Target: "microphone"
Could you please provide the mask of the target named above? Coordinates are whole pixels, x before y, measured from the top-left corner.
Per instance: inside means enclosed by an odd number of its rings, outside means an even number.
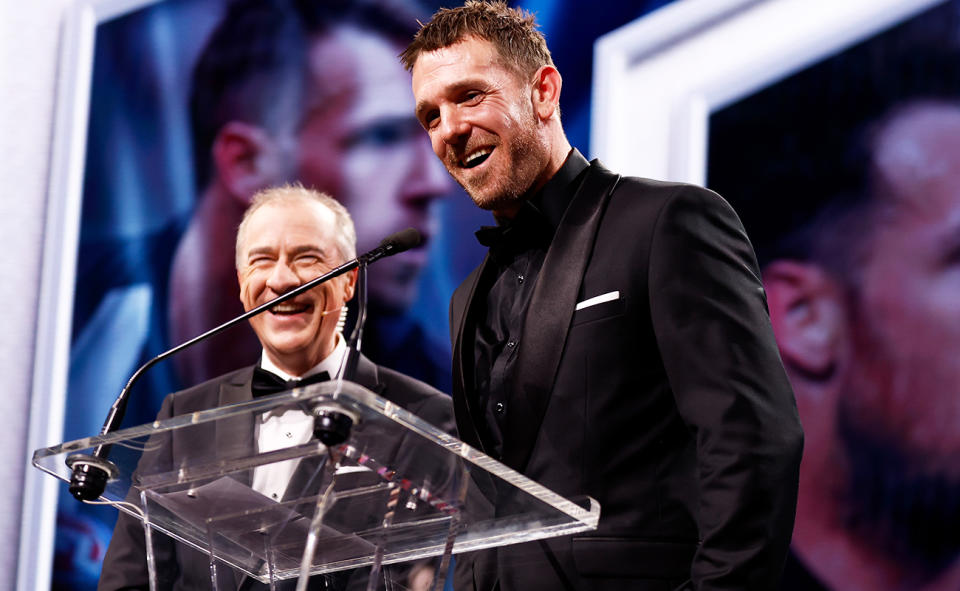
[[[410,227],[395,233],[382,240],[379,246],[357,258],[361,264],[369,264],[386,256],[391,256],[418,246],[422,244],[423,240],[422,234],[414,228]]]
[[[382,240],[379,246],[358,258],[359,266],[357,285],[357,319],[348,342],[348,351],[341,377],[351,381],[354,379],[358,359],[361,347],[363,329],[366,318],[367,291],[366,268],[368,264],[386,256],[391,256],[418,246],[423,243],[423,237],[419,231],[411,227],[397,232]]]
[[[135,371],[113,403],[99,435],[103,436],[117,430],[124,416],[132,387],[146,371],[156,364],[198,343],[208,339],[281,303],[291,299],[327,281],[350,271],[361,265],[365,266],[382,258],[396,254],[422,244],[422,235],[415,228],[407,228],[391,235],[382,240],[379,246],[284,294],[250,310],[202,334],[176,346],[154,357]],[[101,444],[96,447],[92,454],[72,454],[64,461],[72,471],[69,491],[78,501],[91,501],[97,499],[105,490],[108,481],[119,471],[114,464],[106,459],[111,446]]]
[[[354,381],[361,348],[363,330],[366,319],[367,289],[367,279],[366,272],[368,264],[386,256],[391,256],[420,245],[422,241],[422,235],[415,228],[408,228],[386,237],[378,247],[358,258],[359,264],[357,286],[357,319],[347,345],[347,352],[340,375],[341,380]],[[349,438],[354,419],[339,409],[331,408],[321,405],[311,410],[314,420],[314,436],[328,447],[340,444]]]

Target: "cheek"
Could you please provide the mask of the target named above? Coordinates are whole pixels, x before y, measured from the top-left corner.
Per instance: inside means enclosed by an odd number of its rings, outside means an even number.
[[[445,155],[446,151],[446,145],[440,138],[438,133],[431,133],[429,137],[432,149],[435,155],[441,159],[443,159]]]
[[[297,179],[306,186],[336,195],[341,192],[342,178],[342,153],[332,145],[330,141],[304,139],[299,145],[298,164],[296,173]]]
[[[240,281],[239,290],[240,299],[243,303],[253,307],[257,304],[258,299],[262,297],[267,290],[267,282],[273,270],[266,268],[249,268],[243,275]]]
[[[346,278],[340,276],[331,287],[331,290],[327,293],[328,301],[340,303],[347,301],[348,291],[348,283]]]
[[[345,174],[342,193],[338,198],[349,210],[356,224],[361,225],[365,221],[374,221],[380,216],[389,215],[396,199],[400,193],[406,171],[409,167],[408,158],[409,153],[397,148],[387,149],[364,149],[352,151],[342,164]]]
[[[939,277],[934,280],[929,278],[904,279],[895,289],[892,285],[882,305],[877,307],[874,322],[883,327],[883,337],[886,342],[895,344],[891,348],[901,362],[911,365],[930,365],[938,360],[941,365],[953,367],[952,382],[960,377],[960,294],[960,286]]]
[[[855,329],[855,380],[851,389],[857,395],[848,397],[847,403],[854,414],[868,425],[887,431],[912,448],[930,451],[945,446],[960,450],[960,433],[955,426],[960,423],[960,400],[954,394],[954,385],[960,381],[960,323],[936,305],[937,296],[928,289],[931,284],[915,277],[902,276],[882,286],[873,284],[872,297],[864,300]]]
[[[949,308],[956,308],[960,300],[952,290],[944,290],[933,274],[919,272],[920,266],[897,265],[886,268],[886,273],[873,275],[873,281],[864,285],[863,291],[864,305],[864,320],[873,326],[878,337],[887,342],[915,346],[948,329],[950,317]]]
[[[254,287],[255,281],[254,281],[251,273],[247,273],[239,278],[239,296],[241,301],[245,304],[251,302],[256,296],[255,288]]]

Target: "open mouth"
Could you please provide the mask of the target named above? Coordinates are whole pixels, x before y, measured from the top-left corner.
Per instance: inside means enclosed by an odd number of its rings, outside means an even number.
[[[480,165],[487,160],[493,150],[492,146],[491,147],[482,148],[473,152],[463,159],[462,164],[464,168],[470,169]]]
[[[311,307],[307,304],[301,304],[293,302],[284,302],[271,307],[270,312],[275,315],[282,316],[290,316],[306,312]]]

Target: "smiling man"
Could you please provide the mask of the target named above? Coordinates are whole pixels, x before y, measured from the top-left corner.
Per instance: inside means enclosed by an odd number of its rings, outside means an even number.
[[[400,0],[297,2],[241,0],[230,3],[199,57],[193,75],[190,106],[199,200],[170,265],[169,336],[172,344],[185,341],[241,313],[235,294],[232,253],[221,245],[231,237],[256,191],[292,181],[331,194],[350,211],[356,223],[358,248],[362,253],[376,247],[384,237],[410,226],[420,230],[427,244],[436,230],[435,204],[455,188],[436,160],[412,113],[409,76],[395,58],[414,31],[415,17]],[[363,349],[374,361],[406,372],[445,390],[449,383],[449,354],[409,315],[428,250],[423,246],[382,261],[369,269],[370,318]],[[250,331],[233,331],[201,344],[175,361],[182,385],[192,385],[251,361],[260,346]]]
[[[254,199],[238,230],[236,253],[237,276],[240,287],[240,299],[245,310],[253,309],[328,271],[356,256],[346,221],[346,211],[336,202],[318,193],[313,203],[307,200],[311,193],[295,188],[262,193]],[[335,328],[341,311],[354,292],[356,271],[329,280],[317,288],[279,305],[249,320],[265,352],[261,364],[268,363],[289,376],[303,376],[319,362],[330,357],[343,341]]]
[[[354,293],[356,271],[340,276],[252,318],[250,322],[263,348],[259,365],[243,368],[165,398],[158,420],[238,402],[287,389],[282,385],[307,379],[338,378],[348,349],[338,327],[340,312]],[[243,307],[248,311],[285,293],[355,257],[356,241],[353,224],[345,208],[327,195],[294,185],[258,192],[242,219],[236,238],[236,271]],[[446,431],[453,431],[450,398],[426,384],[377,365],[360,356],[354,381]],[[141,522],[121,512],[103,566],[98,590],[147,589],[148,576]],[[308,442],[312,435],[313,420],[299,409],[289,409],[279,416],[272,412],[260,418],[251,434],[259,451],[272,450]],[[169,563],[158,570],[170,577],[160,582],[162,588],[209,589],[209,565],[206,556],[163,537]],[[283,462],[255,469],[251,488],[276,500],[282,500],[297,465]],[[220,589],[236,588],[238,579],[224,567]],[[170,449],[196,449],[175,440],[175,435]],[[168,459],[175,466],[177,457]]]
[[[498,226],[481,229],[477,238],[491,249],[486,259],[455,292],[451,305],[455,413],[461,438],[568,498],[589,495],[602,505],[596,532],[458,556],[455,588],[504,591],[605,590],[768,590],[776,587],[793,526],[802,438],[795,402],[774,342],[757,262],[738,218],[723,198],[700,187],[618,176],[571,148],[560,123],[559,102],[562,80],[533,18],[500,2],[469,1],[463,7],[439,10],[401,56],[412,73],[416,113],[441,161],[479,207],[492,211]]]

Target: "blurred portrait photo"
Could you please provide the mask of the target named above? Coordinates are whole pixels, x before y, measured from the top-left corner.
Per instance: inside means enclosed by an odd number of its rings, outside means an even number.
[[[771,318],[782,357],[794,389],[806,435],[792,552],[781,588],[787,590],[955,590],[960,584],[960,317],[960,3],[948,1],[715,113],[711,118],[708,185],[728,197],[741,216],[760,259]]]

